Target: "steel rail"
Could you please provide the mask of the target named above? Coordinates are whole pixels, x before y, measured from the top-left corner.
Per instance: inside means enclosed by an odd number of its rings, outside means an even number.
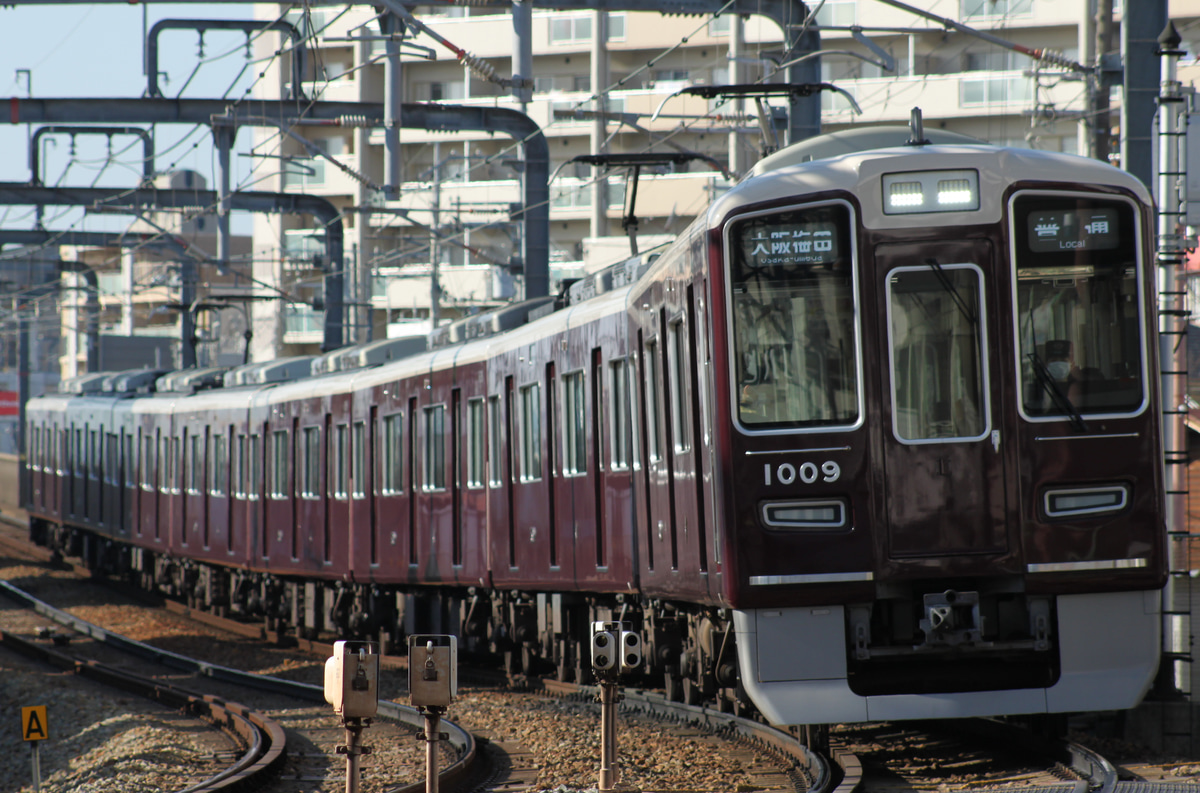
[[[785,773],[795,779],[800,775],[804,778],[807,793],[836,793],[841,779],[828,759],[810,749],[789,733],[756,721],[704,707],[670,701],[660,696],[634,689],[623,689],[621,707],[623,712],[630,711],[654,718],[663,718],[696,726],[716,734],[727,734],[773,756],[782,763],[792,763],[791,767],[784,768]],[[541,685],[548,693],[592,697],[599,691],[598,687],[543,680]]]
[[[177,669],[249,688],[321,703],[325,702],[323,687],[270,676],[251,673],[201,661],[124,637],[81,619],[41,601],[6,581],[0,581],[0,593],[22,604],[51,621],[127,653]],[[439,782],[449,787],[465,777],[472,771],[478,756],[476,741],[472,734],[454,722],[442,719],[439,727],[448,735],[447,742],[456,755],[456,761],[440,771]],[[378,708],[379,715],[407,725],[419,732],[425,727],[425,716],[415,708],[388,701],[380,701]],[[411,793],[425,788],[424,780],[409,786],[396,788],[396,793]]]
[[[85,661],[39,645],[10,633],[0,632],[0,642],[6,647],[46,664],[66,670],[108,686],[130,692],[172,708],[181,709],[206,721],[222,732],[231,733],[247,749],[235,762],[211,777],[187,788],[180,793],[202,793],[208,791],[252,790],[263,780],[276,772],[286,757],[286,738],[282,728],[275,720],[240,704],[210,695],[195,694],[174,686],[145,678],[93,661]]]

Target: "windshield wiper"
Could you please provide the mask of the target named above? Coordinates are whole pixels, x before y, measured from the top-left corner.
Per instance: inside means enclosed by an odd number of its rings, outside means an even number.
[[[1077,409],[1068,397],[1061,390],[1046,366],[1035,351],[1028,354],[1033,366],[1033,370],[1038,381],[1042,388],[1050,397],[1055,406],[1068,417],[1072,426],[1080,432],[1088,432],[1088,426]]]
[[[970,310],[965,301],[947,275],[941,264],[934,258],[925,259],[925,264],[931,268],[944,290],[950,295],[960,312],[973,327],[977,326],[977,319],[974,312]]]

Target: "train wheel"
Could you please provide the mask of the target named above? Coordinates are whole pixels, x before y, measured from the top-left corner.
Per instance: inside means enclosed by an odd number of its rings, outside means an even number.
[[[699,686],[689,677],[685,677],[682,682],[683,694],[683,703],[694,706],[701,704],[702,696]]]
[[[821,724],[815,725],[804,725],[801,729],[800,741],[811,750],[827,757],[829,756],[829,725]]]

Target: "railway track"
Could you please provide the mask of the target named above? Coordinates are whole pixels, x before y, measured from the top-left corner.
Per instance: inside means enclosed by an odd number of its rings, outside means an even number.
[[[1041,793],[1081,793],[1086,790],[1112,793],[1118,780],[1114,766],[1098,754],[1075,743],[1039,736],[1022,728],[981,718],[950,721],[841,725],[834,731],[831,742],[837,751],[854,753],[862,766],[862,780],[858,788],[861,793],[888,793],[894,791],[920,789],[984,791],[993,790],[1035,790]]]
[[[807,749],[790,734],[713,710],[670,702],[650,691],[624,691],[623,715],[656,721],[674,738],[700,736],[741,745],[752,788],[807,793],[887,793],[898,790],[1020,790],[1041,793],[1133,793],[1195,790],[1193,785],[1118,779],[1112,765],[1083,747],[1064,743],[1038,743],[1026,732],[978,720],[946,722],[857,725],[835,729],[831,744],[833,763]],[[517,744],[482,730],[486,738],[474,753],[488,757],[493,767],[451,773],[441,781],[444,790],[532,790],[536,773]],[[301,790],[318,779],[328,779],[338,772],[333,746],[344,737],[326,709],[326,727],[311,732],[287,758],[290,785],[275,768],[277,790]],[[164,600],[167,609],[188,618],[256,639],[272,639],[259,624],[237,623]],[[0,546],[6,556],[44,566],[50,556],[11,530],[0,530]],[[155,662],[194,675],[223,681],[225,673],[212,663],[196,661],[190,670],[161,649],[148,649]],[[532,685],[554,696],[583,700],[593,698],[595,688],[540,680]],[[304,692],[286,695],[324,702],[319,686],[286,681],[282,691],[274,681],[264,683],[276,696],[288,691]],[[244,717],[253,711],[214,700],[216,718]],[[236,756],[241,764],[248,745],[271,746],[271,738],[242,737]],[[313,641],[303,648],[324,658],[330,647]],[[213,751],[232,770],[235,750]],[[199,716],[204,704],[174,705]],[[378,744],[383,735],[371,728],[365,742]],[[289,715],[279,720],[285,732],[305,729],[288,725]],[[223,776],[233,779],[244,771],[225,770]],[[412,729],[423,727],[419,716],[414,715]],[[91,636],[91,627],[70,626]],[[381,703],[381,710],[389,710],[394,703]],[[70,625],[70,615],[57,624]],[[75,572],[86,576],[87,570],[76,567]],[[168,695],[154,695],[166,703]],[[220,768],[208,777],[219,777]]]
[[[188,772],[184,781],[188,790],[268,790],[280,793],[313,789],[313,785],[344,777],[344,769],[337,768],[335,746],[345,736],[325,702],[322,688],[313,684],[240,671],[131,640],[53,607],[6,582],[0,581],[0,593],[47,620],[70,630],[82,638],[55,650],[8,630],[1,634],[4,646],[60,668],[69,669],[104,684],[147,697],[167,706],[202,718],[218,730],[234,738],[240,752],[222,767]],[[443,720],[440,728],[446,735],[438,784],[452,791],[478,771],[475,738],[455,723]],[[410,746],[424,726],[424,718],[412,708],[381,700],[379,717],[366,734],[366,743],[385,742]],[[274,716],[215,694],[194,691],[204,680],[264,694]],[[426,782],[422,779],[389,779],[388,789],[397,792],[423,790]],[[213,757],[231,757],[233,747],[210,752]],[[296,707],[297,703],[320,703],[315,719],[311,707]],[[401,767],[422,770],[422,763],[410,762]],[[178,681],[180,671],[187,677],[187,689]],[[170,684],[161,681],[164,676],[175,677]]]
[[[745,747],[753,765],[752,773],[758,785],[765,789],[786,789],[801,793],[832,793],[843,779],[845,773],[827,758],[811,750],[790,734],[756,721],[702,707],[673,702],[658,694],[626,688],[621,694],[620,712],[624,715],[649,719],[678,728],[697,730]],[[545,680],[537,685],[551,695],[591,700],[597,698],[597,687]]]

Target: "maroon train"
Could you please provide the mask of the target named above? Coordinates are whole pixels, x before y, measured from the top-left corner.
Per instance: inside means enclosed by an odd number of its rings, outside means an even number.
[[[867,148],[879,131],[822,138],[779,152],[718,199],[672,244],[576,282],[561,298],[526,302],[439,328],[419,350],[389,341],[305,361],[278,361],[220,373],[131,373],[88,381],[28,403],[32,536],[110,575],[123,575],[207,609],[241,614],[302,635],[378,636],[400,648],[406,632],[456,632],[465,647],[503,652],[512,671],[556,670],[563,679],[587,677],[590,622],[626,619],[643,635],[648,679],[664,681],[671,696],[755,707],[773,723],[788,724],[1127,708],[1139,702],[1158,666],[1165,541],[1150,246],[1151,200],[1141,183],[1104,163],[1060,154],[955,143]]]

